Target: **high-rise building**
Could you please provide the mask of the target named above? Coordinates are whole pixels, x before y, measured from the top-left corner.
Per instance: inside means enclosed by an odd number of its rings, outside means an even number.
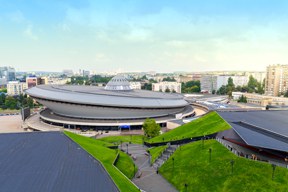
[[[6,67],[0,67],[0,79],[5,80],[6,80],[6,82],[10,81],[14,81],[15,79],[15,70],[14,68],[5,66]]]
[[[269,65],[267,68],[266,72],[265,89],[265,94],[267,95],[274,96],[278,96],[286,92],[288,88],[288,65],[282,65],[278,64],[276,65]]]

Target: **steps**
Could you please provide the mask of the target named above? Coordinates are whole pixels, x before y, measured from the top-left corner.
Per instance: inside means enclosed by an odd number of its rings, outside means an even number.
[[[163,165],[176,150],[178,147],[178,145],[169,145],[162,154],[162,155],[158,157],[152,166],[157,170]]]

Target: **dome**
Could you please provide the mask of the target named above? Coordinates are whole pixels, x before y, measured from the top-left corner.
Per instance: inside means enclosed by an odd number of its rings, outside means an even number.
[[[122,75],[117,75],[111,79],[107,84],[105,88],[105,90],[110,90],[123,91],[132,90],[132,89],[128,80]]]

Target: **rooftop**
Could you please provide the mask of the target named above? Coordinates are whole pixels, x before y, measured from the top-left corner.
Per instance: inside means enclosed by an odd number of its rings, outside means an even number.
[[[63,134],[58,132],[34,132],[32,133],[22,133],[0,134],[0,149],[1,153],[0,160],[0,175],[1,191],[7,191],[12,192],[17,191],[28,192],[32,191],[51,192],[58,192],[67,191],[71,192],[88,191],[99,191],[108,192],[119,191],[116,186],[100,163],[92,157],[75,143]]]

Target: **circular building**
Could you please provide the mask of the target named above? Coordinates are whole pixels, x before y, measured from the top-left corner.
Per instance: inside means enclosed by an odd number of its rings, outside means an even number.
[[[164,123],[171,119],[180,118],[193,115],[193,109],[186,100],[185,101],[182,95],[169,93],[155,92],[143,90],[135,90],[131,89],[130,84],[126,78],[121,75],[117,75],[109,81],[105,88],[103,87],[88,86],[66,85],[41,85],[30,89],[26,91],[27,94],[48,108],[40,113],[41,119],[47,122],[67,126],[96,126],[117,127],[120,125],[141,125],[146,118],[155,118],[158,123]]]

